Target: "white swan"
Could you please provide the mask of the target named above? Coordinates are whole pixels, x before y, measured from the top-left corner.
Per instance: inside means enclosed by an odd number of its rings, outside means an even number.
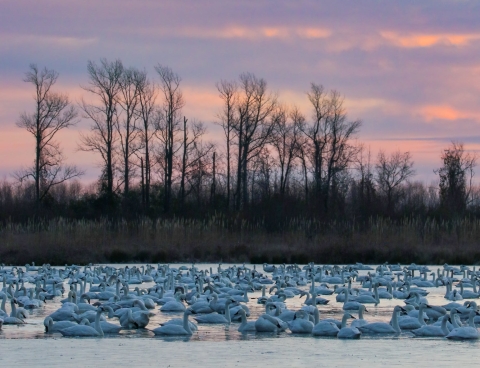
[[[80,325],[69,327],[59,331],[63,336],[82,337],[103,337],[104,335],[103,331],[100,325],[100,317],[104,310],[101,306],[97,308],[95,323],[95,328],[85,325]]]
[[[45,331],[45,333],[61,332],[59,331],[76,325],[78,324],[70,321],[59,321],[55,323],[51,317],[46,317],[44,321]]]
[[[255,322],[255,327],[257,332],[279,332],[284,331],[288,327],[287,323],[275,317],[268,314],[262,314]]]
[[[199,323],[217,324],[221,324],[223,323],[230,324],[231,322],[230,310],[229,306],[232,302],[232,300],[228,299],[225,304],[225,315],[222,315],[216,312],[211,313],[209,314],[198,316],[192,317]]]
[[[290,329],[292,333],[312,333],[313,327],[314,327],[314,323],[313,323],[309,320],[308,315],[304,310],[300,310],[295,313],[295,317],[294,320],[288,323],[289,329]]]
[[[122,327],[129,329],[134,329],[143,328],[147,326],[150,320],[149,316],[149,312],[147,311],[140,310],[133,313],[131,309],[128,309],[127,312],[120,317],[120,323]]]
[[[342,320],[342,327],[338,333],[336,338],[347,339],[356,339],[360,338],[361,334],[361,331],[355,327],[348,327],[346,326],[346,322],[348,318],[354,318],[351,314],[347,313],[344,313]]]
[[[160,309],[160,311],[165,312],[184,312],[185,310],[185,306],[180,300],[186,296],[184,294],[176,293],[175,296],[175,300],[171,301],[169,301],[163,305]]]
[[[367,324],[358,328],[362,333],[385,334],[393,334],[401,332],[398,322],[398,315],[400,311],[406,311],[400,306],[395,306],[393,310],[392,317],[392,325],[384,322],[375,322]]]
[[[349,293],[347,289],[342,290],[345,296],[345,300],[342,308],[344,311],[348,311],[359,310],[363,304],[360,303],[355,301],[349,301]]]
[[[424,337],[444,337],[448,335],[449,334],[449,330],[447,328],[447,322],[449,318],[449,316],[448,315],[444,315],[442,319],[442,321],[441,326],[425,325],[417,329],[415,329],[411,331],[415,336]]]
[[[184,313],[183,320],[183,325],[181,326],[177,324],[167,324],[152,330],[155,335],[164,335],[171,336],[186,335],[188,336],[193,334],[188,322],[188,316],[192,314],[192,312],[190,309],[186,309]]]
[[[476,310],[471,310],[469,317],[469,326],[463,327],[457,327],[452,330],[446,337],[449,339],[457,340],[476,339],[480,337],[479,333],[473,322],[475,316],[480,314]],[[453,317],[457,313],[456,309],[452,309],[451,312],[453,312]],[[453,322],[455,320],[452,320],[452,324]]]
[[[430,308],[430,306],[423,303],[420,303],[418,311],[414,310],[410,312],[405,316],[398,316],[398,323],[401,329],[409,330],[418,329],[425,325],[426,325],[424,318],[426,315],[423,310]],[[413,317],[414,312],[417,312],[417,317]],[[411,305],[404,308],[407,309],[407,307],[414,308]]]
[[[241,317],[241,323],[238,329],[238,332],[243,332],[241,333],[248,332],[256,332],[255,321],[247,321],[246,313],[244,309],[240,309],[235,313]]]
[[[364,312],[368,312],[366,309],[366,307],[362,305],[358,310],[359,318],[352,321],[351,326],[357,328],[365,325],[369,323],[364,319],[363,314]]]

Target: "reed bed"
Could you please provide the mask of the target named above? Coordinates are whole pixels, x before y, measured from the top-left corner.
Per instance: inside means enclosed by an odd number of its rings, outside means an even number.
[[[81,220],[77,221],[60,218],[23,224],[7,222],[0,226],[0,263],[11,264],[22,264],[31,262],[56,264],[76,263],[171,262],[200,262],[305,263],[311,261],[322,263],[349,263],[353,262],[374,263],[389,262],[435,264],[475,264],[480,262],[480,219],[461,219],[448,221],[426,220],[411,218],[395,222],[381,218],[371,219],[367,222],[341,221],[326,224],[316,220],[304,218],[287,219],[283,224],[276,224],[277,231],[268,231],[272,226],[264,219],[252,222],[241,219],[228,219],[223,216],[213,216],[207,220],[184,219],[177,218],[152,220],[147,218],[135,221],[120,221],[112,222],[105,219],[92,221]]]

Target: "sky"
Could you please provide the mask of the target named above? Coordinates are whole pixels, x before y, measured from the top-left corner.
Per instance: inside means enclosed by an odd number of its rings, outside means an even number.
[[[33,88],[22,80],[31,63],[56,70],[60,75],[54,90],[68,94],[74,104],[90,96],[80,87],[88,82],[87,61],[122,59],[124,65],[145,69],[154,80],[156,64],[169,66],[181,76],[186,105],[183,111],[186,116],[204,121],[208,125],[211,139],[219,139],[220,133],[213,123],[222,105],[214,84],[222,79],[235,80],[243,72],[250,72],[266,80],[271,91],[277,92],[281,101],[299,106],[308,119],[312,113],[306,95],[311,82],[321,84],[328,90],[335,89],[343,95],[349,119],[363,121],[357,140],[370,148],[373,157],[381,150],[411,152],[417,173],[415,179],[429,184],[437,178],[433,171],[441,165],[440,154],[452,141],[463,142],[467,150],[478,152],[480,145],[480,1],[405,0],[399,1],[248,0],[240,1],[216,0],[176,1],[134,0],[46,0],[40,1],[0,0],[0,178],[10,178],[14,171],[33,164],[34,139],[15,125],[21,112],[33,112]],[[86,171],[85,182],[97,179],[99,158],[93,154],[78,151],[79,133],[88,131],[90,123],[82,119],[76,127],[59,135],[68,163],[75,164]]]

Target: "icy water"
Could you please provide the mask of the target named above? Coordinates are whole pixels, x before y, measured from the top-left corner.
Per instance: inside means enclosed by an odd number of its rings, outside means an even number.
[[[288,331],[277,334],[263,333],[240,334],[237,330],[239,323],[233,323],[229,326],[221,325],[199,325],[199,330],[190,337],[157,337],[149,330],[170,319],[181,317],[183,313],[163,313],[156,306],[155,313],[146,329],[138,330],[125,330],[116,336],[106,336],[100,339],[92,338],[64,338],[59,334],[45,335],[43,321],[45,317],[60,307],[62,297],[57,297],[40,308],[32,311],[24,326],[4,325],[0,335],[0,367],[27,367],[45,366],[49,367],[120,366],[149,367],[153,366],[172,367],[270,367],[290,367],[307,366],[344,367],[400,366],[413,365],[417,367],[464,367],[477,365],[480,357],[480,340],[455,342],[442,338],[416,338],[409,331],[393,337],[378,337],[362,336],[360,340],[341,340],[292,334]],[[382,300],[378,306],[367,306],[368,311],[364,317],[369,321],[389,322],[394,305],[404,305],[402,300]],[[328,305],[318,306],[321,318],[342,318],[342,303],[336,303],[334,295],[321,297],[331,300]],[[255,301],[262,292],[248,293],[250,300],[247,304],[251,312],[250,320],[254,320],[264,313],[264,307]],[[449,302],[444,299],[445,287],[429,288],[428,302],[433,305],[442,305]],[[288,309],[300,309],[305,298],[296,297],[286,301]],[[197,264],[198,269],[216,269],[217,265]],[[142,288],[149,288],[154,283],[143,283]],[[437,266],[430,266],[431,271],[436,271]],[[367,271],[360,271],[360,276]]]

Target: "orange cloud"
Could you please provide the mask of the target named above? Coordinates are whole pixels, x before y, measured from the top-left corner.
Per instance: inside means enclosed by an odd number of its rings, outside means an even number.
[[[187,27],[179,29],[155,29],[155,35],[161,34],[163,36],[179,36],[190,38],[237,39],[245,39],[252,40],[265,38],[270,39],[294,39],[298,38],[307,39],[316,39],[327,38],[331,36],[331,31],[325,28],[305,27],[257,27],[235,26],[225,26],[227,27],[215,28]],[[144,31],[150,33],[150,29]]]
[[[469,115],[464,112],[459,111],[449,106],[444,105],[440,106],[429,105],[421,108],[419,112],[422,117],[427,121],[438,120],[436,119],[445,120],[449,120],[451,121],[467,117]]]
[[[430,47],[441,44],[446,45],[463,46],[467,45],[471,41],[480,39],[480,34],[412,34],[402,35],[398,33],[389,31],[384,31],[379,33],[383,38],[398,46],[406,48],[411,48]]]

